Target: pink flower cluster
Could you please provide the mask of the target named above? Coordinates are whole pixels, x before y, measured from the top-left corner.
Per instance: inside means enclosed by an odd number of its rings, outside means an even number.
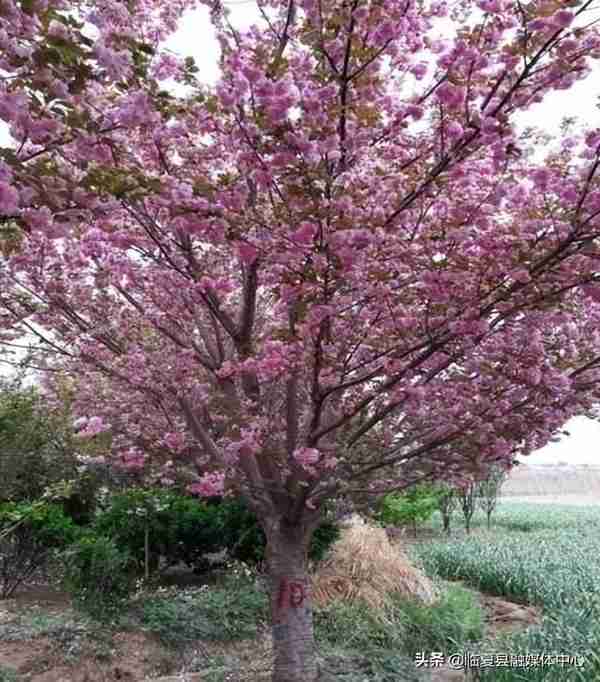
[[[211,497],[223,495],[225,478],[224,474],[220,472],[211,472],[203,474],[199,481],[195,482],[188,487],[188,490],[192,493],[204,497]]]
[[[110,429],[110,424],[107,424],[101,416],[92,416],[91,418],[83,417],[78,419],[73,423],[78,436],[87,438],[91,438]]]
[[[294,451],[293,456],[297,463],[304,468],[311,468],[318,463],[321,455],[318,449],[314,448],[301,447]]]

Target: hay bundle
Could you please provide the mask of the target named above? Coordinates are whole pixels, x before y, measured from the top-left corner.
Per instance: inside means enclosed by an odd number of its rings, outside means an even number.
[[[343,530],[341,537],[333,546],[330,555],[319,567],[313,578],[312,587],[315,606],[323,607],[336,600],[340,600],[352,602],[361,601],[376,609],[381,609],[384,605],[388,594],[395,593],[430,604],[437,599],[436,591],[430,580],[420,573],[410,562],[408,558],[398,547],[391,544],[384,529],[367,524],[355,524]]]

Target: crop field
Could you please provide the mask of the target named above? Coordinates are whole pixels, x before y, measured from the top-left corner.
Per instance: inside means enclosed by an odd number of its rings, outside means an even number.
[[[586,660],[583,668],[535,667],[513,670],[507,668],[483,669],[478,673],[483,680],[544,680],[597,682],[600,678],[600,508],[567,506],[518,504],[503,502],[496,513],[494,529],[491,533],[476,533],[470,537],[461,536],[454,539],[417,544],[413,549],[429,574],[452,580],[459,580],[485,593],[501,596],[519,603],[537,605],[542,608],[543,620],[540,626],[534,626],[500,642],[489,642],[489,650],[525,654],[581,655]]]

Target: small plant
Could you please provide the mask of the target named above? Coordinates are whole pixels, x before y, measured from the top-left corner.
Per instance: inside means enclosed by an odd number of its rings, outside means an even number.
[[[130,555],[117,547],[112,539],[88,532],[71,545],[63,554],[65,569],[65,584],[74,596],[75,602],[80,609],[98,620],[112,620],[126,601],[134,587],[133,563]]]
[[[421,484],[410,487],[405,493],[391,493],[385,496],[381,503],[378,518],[381,523],[394,526],[412,524],[414,535],[417,538],[417,529],[419,524],[428,520],[435,510],[438,504],[436,490],[432,485]]]

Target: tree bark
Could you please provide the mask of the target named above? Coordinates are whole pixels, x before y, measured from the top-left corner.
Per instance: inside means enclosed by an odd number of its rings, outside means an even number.
[[[267,546],[267,558],[270,581],[270,599],[274,654],[274,664],[272,682],[314,682],[318,677],[312,615],[312,604],[307,567],[307,557],[312,529],[300,524],[290,524],[281,519],[266,522]]]

